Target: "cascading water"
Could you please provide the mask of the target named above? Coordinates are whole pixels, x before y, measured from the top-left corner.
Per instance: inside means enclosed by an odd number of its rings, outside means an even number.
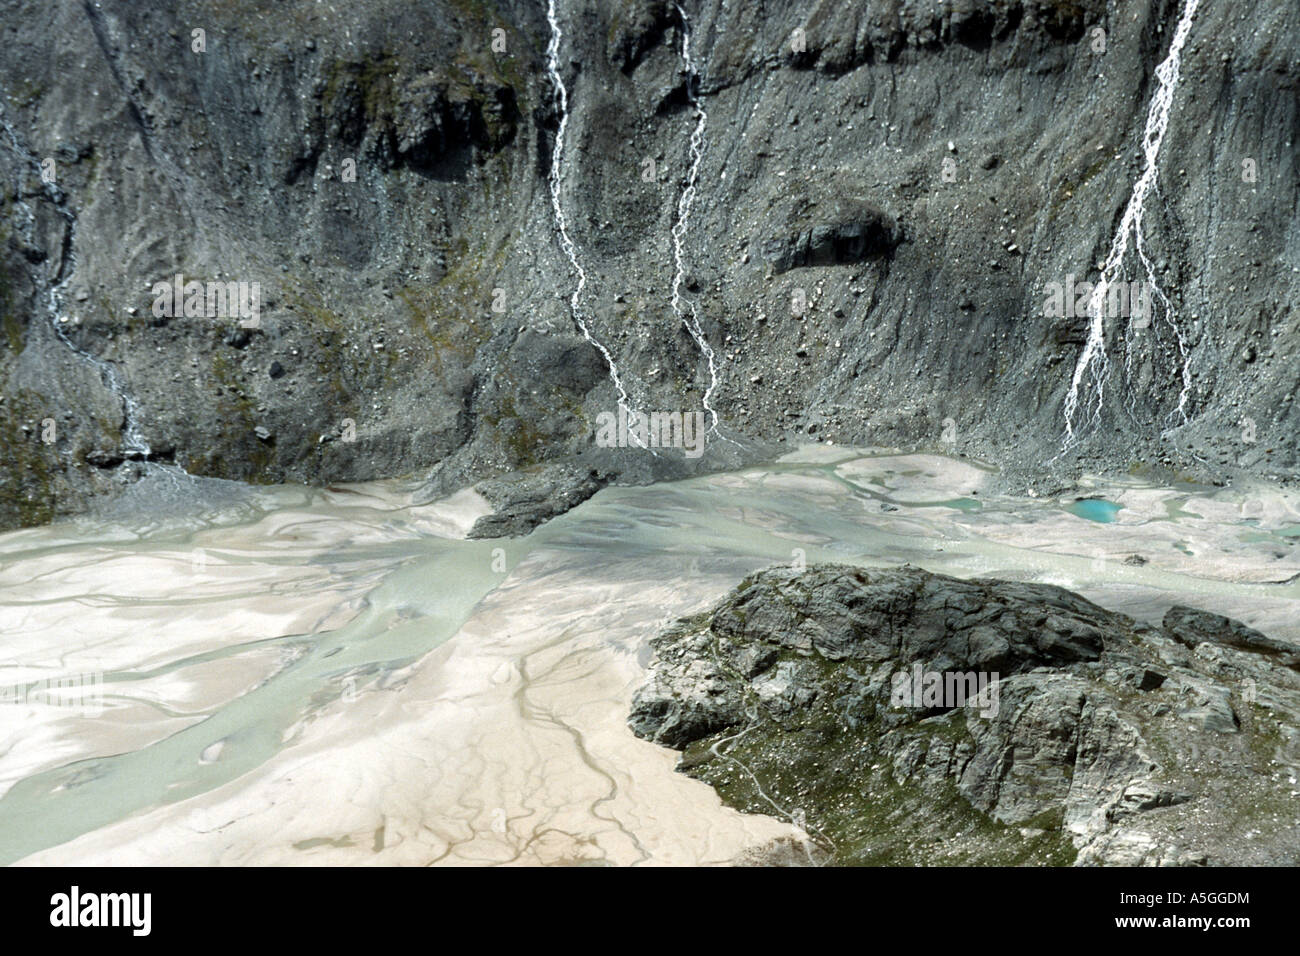
[[[123,409],[122,454],[127,459],[148,459],[153,451],[140,426],[139,406],[127,388],[115,364],[104,360],[77,346],[67,334],[68,316],[62,311],[63,291],[75,264],[72,254],[73,243],[70,237],[67,247],[67,255],[60,266],[61,277],[50,284],[48,299],[52,327],[62,343],[82,359],[98,370],[105,385],[119,400]],[[74,228],[75,220],[69,213],[69,230]]]
[[[618,404],[621,412],[625,413],[629,424],[628,432],[634,442],[642,444],[632,425],[638,421],[638,413],[630,408],[628,395],[612,354],[591,332],[581,312],[581,299],[587,280],[587,275],[579,260],[575,243],[568,233],[567,220],[560,197],[564,148],[569,116],[567,90],[559,72],[558,57],[563,35],[559,25],[556,8],[556,0],[548,0],[547,17],[551,34],[547,50],[547,70],[554,89],[556,109],[559,120],[553,148],[549,181],[552,204],[559,242],[577,278],[570,300],[570,309],[575,323],[587,342],[596,348],[606,362],[610,378],[618,396]]]
[[[116,365],[100,358],[76,345],[68,334],[67,326],[71,319],[63,312],[64,291],[75,268],[75,250],[76,216],[67,206],[65,195],[56,183],[41,178],[42,187],[52,206],[65,221],[67,230],[56,273],[46,279],[47,294],[46,299],[52,328],[60,342],[80,358],[98,371],[104,384],[121,403],[123,414],[122,454],[127,459],[148,459],[152,450],[140,427],[138,404],[128,390]],[[42,163],[23,143],[7,117],[0,113],[0,119],[15,154],[39,176]],[[15,188],[15,202],[26,211],[29,230],[35,230],[36,214],[22,199],[22,189]]]
[[[674,315],[685,325],[707,362],[710,382],[702,398],[702,405],[710,417],[710,433],[717,433],[718,415],[710,402],[718,384],[718,375],[715,354],[701,328],[694,303],[682,299],[681,290],[685,275],[683,248],[703,154],[703,139],[708,117],[698,97],[699,74],[694,64],[691,49],[691,32],[690,21],[681,6],[676,5],[682,32],[681,56],[686,77],[686,91],[688,100],[694,111],[696,120],[689,142],[690,163],[685,186],[679,198],[676,221],[671,232],[675,271],[672,285],[671,304]]]
[[[1159,153],[1168,125],[1170,111],[1180,76],[1182,50],[1189,35],[1199,0],[1184,0],[1184,5],[1165,60],[1156,69],[1157,88],[1150,102],[1142,143],[1145,162],[1143,172],[1135,184],[1103,265],[1101,275],[1086,304],[1089,321],[1088,337],[1073,374],[1064,410],[1066,432],[1063,447],[1068,449],[1078,441],[1081,432],[1099,423],[1104,405],[1104,391],[1109,368],[1106,352],[1105,308],[1112,289],[1121,274],[1131,239],[1151,290],[1152,308],[1158,303],[1176,338],[1182,362],[1182,383],[1177,410],[1183,421],[1187,420],[1186,406],[1190,390],[1190,355],[1185,334],[1174,319],[1172,305],[1156,281],[1155,270],[1144,249],[1142,227],[1146,199],[1157,182]],[[1091,371],[1093,398],[1085,400],[1082,420],[1076,424],[1076,417],[1081,415],[1080,392],[1085,376]]]

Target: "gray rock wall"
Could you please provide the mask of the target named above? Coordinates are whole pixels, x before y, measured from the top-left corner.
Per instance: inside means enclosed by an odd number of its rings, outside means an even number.
[[[556,242],[547,179],[557,118],[544,67],[548,31],[543,3],[505,0],[155,4],[4,1],[0,64],[1,307],[0,524],[48,521],[130,481],[143,465],[131,460],[121,399],[52,329],[53,300],[75,347],[112,364],[134,398],[151,456],[202,475],[257,481],[325,482],[433,472],[432,490],[589,452],[597,414],[617,408],[601,356],[577,334],[567,306],[574,278]],[[993,0],[719,3],[688,3],[707,124],[698,190],[685,241],[685,290],[720,361],[716,406],[734,436],[945,447],[998,460],[1014,475],[1039,470],[1061,445],[1063,400],[1083,339],[1084,320],[1043,315],[1049,283],[1094,277],[1142,164],[1141,133],[1179,3]],[[1168,467],[1169,473],[1221,480],[1238,469],[1289,478],[1296,473],[1296,319],[1300,10],[1284,0],[1202,4],[1190,37],[1144,235],[1191,352],[1188,424],[1174,429],[1182,366],[1171,327],[1159,320],[1133,340],[1127,376],[1122,338],[1112,337],[1111,406],[1085,443],[1052,469]],[[670,307],[673,228],[693,122],[674,6],[654,0],[558,0],[570,109],[562,198],[589,281],[583,303],[594,333],[615,355],[636,408],[698,409],[709,373],[697,347]],[[153,316],[153,283],[185,279],[260,283],[260,322]],[[657,464],[617,461],[605,472],[645,478]],[[38,175],[52,158],[54,183]]]

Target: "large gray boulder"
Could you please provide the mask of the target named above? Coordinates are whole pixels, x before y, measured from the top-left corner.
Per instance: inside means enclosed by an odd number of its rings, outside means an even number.
[[[983,579],[961,580],[908,567],[879,570],[822,564],[801,570],[781,566],[751,576],[710,611],[682,621],[650,641],[655,653],[646,681],[634,698],[628,725],[638,735],[684,752],[680,768],[713,784],[733,806],[789,818],[805,828],[818,852],[841,863],[1017,863],[1168,864],[1300,861],[1292,808],[1300,759],[1300,677],[1288,664],[1289,646],[1224,617],[1176,607],[1158,628],[1104,609],[1060,587]],[[934,698],[922,690],[933,678]]]

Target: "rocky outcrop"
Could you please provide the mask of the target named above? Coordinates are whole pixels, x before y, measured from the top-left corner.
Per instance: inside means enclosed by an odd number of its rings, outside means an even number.
[[[1250,651],[1274,657],[1277,662],[1293,669],[1300,669],[1300,649],[1286,642],[1269,637],[1234,620],[1185,606],[1175,605],[1165,615],[1162,623],[1165,630],[1181,642],[1194,649],[1205,643]]]
[[[840,210],[830,211],[829,217],[813,224],[803,225],[797,220],[810,218],[811,210],[801,210],[802,215],[792,215],[785,234],[764,240],[761,250],[764,257],[771,265],[775,275],[800,267],[852,264],[889,255],[899,239],[895,225],[884,212],[867,202],[841,204]]]
[[[484,497],[493,508],[494,512],[478,519],[468,533],[471,538],[511,537],[525,535],[543,522],[574,507],[589,498],[606,483],[598,471],[585,471],[570,465],[557,465],[512,475],[504,479],[488,479],[475,486],[475,490]]]
[[[1296,863],[1300,853],[1292,809],[1300,760],[1300,679],[1286,663],[1284,642],[1270,640],[1233,620],[1177,607],[1159,628],[1109,611],[1059,587],[991,580],[960,580],[909,567],[875,570],[825,565],[805,569],[777,568],[754,575],[707,613],[679,623],[651,641],[655,654],[647,681],[635,697],[628,725],[639,735],[684,752],[680,768],[713,784],[727,801],[746,810],[785,816],[802,825],[819,852],[840,863],[1063,863],[1104,864]]]

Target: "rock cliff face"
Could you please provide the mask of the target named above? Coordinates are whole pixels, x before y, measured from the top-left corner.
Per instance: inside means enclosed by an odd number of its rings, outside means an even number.
[[[963,581],[907,567],[879,571],[825,565],[767,570],[747,580],[710,612],[681,622],[654,640],[650,678],[636,695],[629,724],[636,734],[683,751],[680,768],[714,785],[728,804],[792,819],[810,835],[807,859],[845,864],[1294,864],[1300,857],[1293,809],[1300,766],[1300,681],[1294,648],[1219,616],[1176,605],[1158,628],[1112,613],[1056,586],[988,580]]]
[[[577,277],[557,242],[548,178],[561,115],[546,64],[551,31],[542,0],[377,0],[349,4],[4,0],[0,61],[0,384],[0,524],[39,523],[132,482],[150,459],[216,478],[318,482],[430,473],[430,493],[498,474],[561,462],[585,481],[639,478],[679,465],[634,451],[590,464],[597,415],[618,408],[605,359],[578,331],[569,305]],[[663,3],[658,0],[557,0],[558,68],[569,95],[559,197],[587,281],[579,307],[619,368],[634,409],[699,410],[711,376],[702,350],[672,307],[673,232],[690,169],[689,137],[706,111],[695,200],[682,231],[682,292],[717,358],[713,404],[731,437],[948,447],[998,460],[1013,475],[1037,468],[1061,447],[1064,399],[1086,336],[1086,316],[1044,314],[1052,285],[1095,280],[1143,164],[1143,130],[1181,0],[910,0]],[[1183,55],[1156,183],[1142,218],[1145,250],[1168,304],[1146,328],[1108,327],[1111,368],[1100,424],[1053,469],[1160,467],[1217,480],[1237,469],[1284,477],[1296,474],[1297,235],[1300,9],[1286,0],[1236,4],[1200,2]],[[259,322],[155,314],[156,283],[257,283]],[[684,16],[690,20],[693,74],[683,67]],[[1144,278],[1131,255],[1124,278]]]

